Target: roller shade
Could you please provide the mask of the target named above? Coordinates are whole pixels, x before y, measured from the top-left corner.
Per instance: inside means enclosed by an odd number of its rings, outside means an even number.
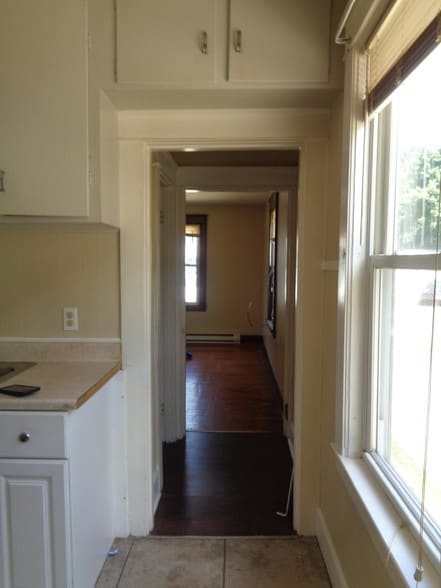
[[[367,108],[371,111],[378,107],[388,96],[434,48],[441,40],[441,0],[398,0],[393,7],[368,45],[369,61],[368,86],[369,103]]]

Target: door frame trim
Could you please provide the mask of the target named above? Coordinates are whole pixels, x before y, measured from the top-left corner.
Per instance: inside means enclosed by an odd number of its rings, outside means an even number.
[[[141,124],[132,135],[136,113],[120,113],[120,135],[121,175],[120,181],[121,219],[122,333],[124,366],[128,371],[128,417],[129,445],[128,452],[130,532],[135,535],[147,535],[153,527],[154,510],[152,485],[154,469],[154,428],[153,392],[150,371],[152,356],[152,295],[155,291],[151,273],[151,243],[149,227],[152,206],[151,169],[152,151],[167,151],[191,147],[197,149],[298,149],[307,155],[301,158],[298,189],[297,252],[296,281],[298,285],[295,312],[297,318],[295,338],[294,369],[294,453],[294,529],[303,534],[314,534],[312,515],[318,503],[318,482],[315,474],[311,475],[302,458],[302,446],[310,456],[316,449],[316,443],[306,447],[302,427],[303,411],[311,411],[311,393],[314,402],[319,403],[316,375],[312,375],[312,389],[308,386],[311,375],[304,382],[302,360],[304,353],[303,304],[308,302],[303,294],[302,276],[307,274],[305,252],[315,235],[305,236],[305,217],[317,210],[326,194],[326,170],[322,166],[327,163],[328,127],[318,122],[329,118],[329,111],[319,110],[314,113],[316,118],[311,119],[312,111],[288,112],[282,131],[276,124],[271,138],[259,136],[259,125],[252,129],[247,125],[238,129],[239,137],[226,139],[215,123],[208,129],[204,127],[204,138],[195,139],[200,129],[187,124],[182,137],[176,138],[183,129],[177,129],[173,135],[169,134],[168,123],[160,123],[163,112],[159,114],[159,128],[164,128],[163,138],[156,127],[153,137],[146,133],[155,117],[149,113],[139,113]],[[134,290],[130,283],[130,274],[138,272],[143,291],[140,299],[133,300]],[[306,186],[317,194],[313,208],[308,203],[308,215],[306,213]],[[136,340],[142,341],[142,349],[135,353],[136,365],[130,362]],[[212,111],[212,119],[222,124],[227,113]],[[134,261],[130,256],[138,242],[143,254]],[[280,113],[268,113],[267,119],[262,118],[262,124],[269,124],[273,117],[283,117]],[[246,111],[250,117],[256,114],[256,124],[262,115],[258,112]],[[138,325],[128,319],[132,313],[137,313]],[[131,380],[130,371],[142,377]],[[306,116],[308,124],[302,124],[301,115]],[[127,197],[135,189],[137,198]],[[231,129],[237,113],[232,112]],[[148,123],[143,130],[142,123],[147,117]],[[199,117],[198,113],[189,113],[189,117]],[[181,123],[188,115],[183,110]],[[134,447],[141,459],[133,455]],[[201,115],[202,119],[208,115],[205,110]],[[316,176],[323,170],[322,179]],[[320,255],[317,250],[313,252],[315,257]],[[314,159],[318,151],[320,160]],[[314,279],[319,278],[314,269]]]

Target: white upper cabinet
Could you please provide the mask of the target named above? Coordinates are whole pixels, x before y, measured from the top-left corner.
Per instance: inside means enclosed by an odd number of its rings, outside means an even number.
[[[117,82],[128,83],[184,85],[214,82],[215,21],[215,0],[117,0]]]
[[[34,2],[23,0],[6,0],[2,2],[0,45],[0,168],[4,173],[3,183],[4,191],[0,191],[0,214],[86,217],[89,211],[88,190],[88,116],[87,93],[87,13],[86,0],[41,0]]]
[[[230,0],[229,81],[252,82],[311,83],[328,81],[330,29],[330,0]]]
[[[160,0],[117,0],[117,82],[121,84],[135,84],[146,86],[225,89],[253,84],[257,87],[267,84],[297,87],[328,83],[330,64],[330,34],[331,0]]]

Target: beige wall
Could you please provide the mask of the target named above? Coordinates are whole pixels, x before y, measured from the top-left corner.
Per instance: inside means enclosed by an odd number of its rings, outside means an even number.
[[[0,337],[77,338],[91,337],[115,338],[120,336],[119,232],[100,229],[81,232],[77,229],[39,228],[29,226],[25,228],[0,228],[0,274],[1,278],[0,299]],[[77,307],[79,314],[79,331],[62,331],[62,307]]]
[[[250,206],[236,205],[188,205],[186,212],[190,214],[207,214],[207,312],[187,312],[187,320],[186,327],[187,333],[238,333],[244,335],[260,335],[263,321],[262,301],[264,282],[264,257],[265,205]],[[248,323],[247,316],[248,304],[253,297],[255,301],[252,314],[253,327]]]
[[[277,258],[276,321],[276,334],[275,338],[266,326],[263,330],[264,343],[273,372],[283,397],[286,401],[286,392],[284,382],[285,358],[286,330],[287,310],[286,306],[287,298],[287,266],[288,244],[288,199],[291,195],[286,191],[279,192],[278,209],[277,242]],[[267,260],[268,218],[268,213],[265,219],[267,219],[265,239],[265,251]],[[263,304],[266,313],[266,299]]]
[[[335,438],[336,396],[336,354],[337,332],[337,271],[324,272],[324,288],[322,312],[323,322],[323,380],[320,407],[321,425],[315,429],[320,436],[320,507],[332,538],[349,587],[361,588],[390,588],[391,580],[373,544],[337,470],[334,453],[330,445]],[[342,100],[338,99],[332,111],[332,121],[329,160],[329,188],[324,205],[324,260],[337,261],[338,251],[340,185]]]

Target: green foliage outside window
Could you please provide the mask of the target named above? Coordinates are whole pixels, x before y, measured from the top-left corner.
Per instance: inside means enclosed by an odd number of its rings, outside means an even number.
[[[441,166],[441,148],[432,150],[420,148],[413,148],[402,152],[399,163],[398,187],[399,187],[397,244],[397,250],[410,250],[414,249],[435,250],[437,243],[438,212],[439,206]]]

